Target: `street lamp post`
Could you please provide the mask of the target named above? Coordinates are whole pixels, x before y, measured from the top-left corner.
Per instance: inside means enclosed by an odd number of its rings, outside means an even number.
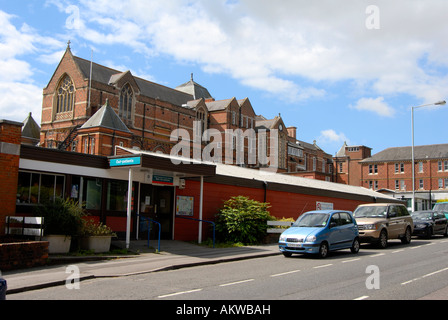
[[[413,213],[415,210],[415,168],[414,141],[414,109],[428,106],[437,105],[445,105],[447,101],[443,100],[438,102],[417,106],[411,107],[411,120],[412,140],[412,166],[411,164],[412,172],[412,202],[411,207]]]

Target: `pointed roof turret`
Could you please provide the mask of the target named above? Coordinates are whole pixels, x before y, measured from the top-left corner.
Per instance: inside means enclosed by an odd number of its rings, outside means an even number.
[[[211,99],[213,98],[207,89],[194,81],[193,78],[193,73],[191,73],[191,80],[175,88],[176,90],[184,92],[189,94],[193,96],[194,100],[196,100],[202,98],[207,99]]]
[[[23,137],[40,140],[40,133],[41,129],[40,127],[33,118],[31,112],[30,112],[28,117],[23,121],[22,136]]]
[[[80,128],[83,129],[97,127],[102,127],[120,131],[131,133],[127,126],[124,123],[115,112],[110,105],[108,99],[107,99],[105,104]]]

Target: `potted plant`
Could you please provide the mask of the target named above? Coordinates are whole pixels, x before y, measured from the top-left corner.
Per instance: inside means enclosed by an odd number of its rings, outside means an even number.
[[[83,223],[80,242],[81,249],[90,250],[96,253],[108,252],[110,249],[111,241],[112,237],[116,237],[116,235],[111,228],[105,225],[100,222],[96,222],[94,219],[84,218]]]
[[[36,206],[35,215],[44,217],[43,229],[44,227],[44,241],[49,241],[49,253],[69,253],[71,242],[71,238],[79,234],[82,226],[82,216],[84,215],[84,211],[77,202],[67,199],[56,198],[54,201],[50,201],[37,207]]]

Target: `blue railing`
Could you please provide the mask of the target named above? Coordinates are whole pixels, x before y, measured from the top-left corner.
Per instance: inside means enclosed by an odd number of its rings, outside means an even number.
[[[193,218],[186,217],[182,216],[176,216],[176,218],[180,218],[184,219],[197,221],[201,222],[205,222],[211,224],[213,227],[213,248],[215,248],[215,223],[211,221],[204,220]]]
[[[150,218],[145,217],[140,215],[138,215],[141,219],[148,222],[148,237],[147,244],[149,249],[150,245],[149,244],[150,240],[151,222],[158,224],[158,251],[160,254],[160,249],[161,231],[161,224],[158,222]]]

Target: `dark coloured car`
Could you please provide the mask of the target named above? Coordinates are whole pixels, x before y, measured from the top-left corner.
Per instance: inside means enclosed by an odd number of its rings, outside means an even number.
[[[448,220],[448,202],[438,202],[434,205],[433,210],[434,211],[442,212]]]
[[[448,220],[442,212],[429,210],[425,211],[416,211],[411,214],[414,222],[414,228],[413,235],[429,238],[437,234],[441,235],[448,236]]]

